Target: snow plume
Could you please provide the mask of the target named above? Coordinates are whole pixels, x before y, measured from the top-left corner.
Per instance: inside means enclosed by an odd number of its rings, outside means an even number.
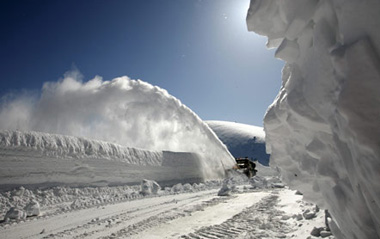
[[[266,135],[267,150],[271,155],[271,164],[281,168],[283,178],[290,186],[303,192],[306,197],[329,209],[335,219],[336,224],[331,225],[337,238],[380,238],[380,96],[379,92],[380,86],[380,2],[372,0],[355,1],[351,0],[284,0],[280,1],[270,0],[252,0],[247,18],[248,30],[267,36],[269,48],[277,48],[275,56],[287,62],[282,73],[282,87],[277,97],[266,113],[264,124]]]
[[[63,79],[56,82],[48,82],[43,85],[40,96],[34,97],[24,94],[20,96],[8,96],[3,99],[0,114],[0,128],[10,130],[34,131],[82,137],[110,142],[129,147],[141,148],[151,150],[166,150],[178,152],[190,152],[199,154],[203,163],[206,177],[215,177],[224,173],[223,165],[228,168],[233,166],[234,160],[224,145],[219,141],[215,135],[199,117],[177,99],[170,95],[167,91],[139,80],[132,80],[125,76],[116,78],[111,81],[104,81],[98,76],[87,82],[82,82],[81,75],[77,70],[65,74]]]

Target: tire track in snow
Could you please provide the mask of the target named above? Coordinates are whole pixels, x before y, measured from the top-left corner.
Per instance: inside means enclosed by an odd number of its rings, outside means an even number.
[[[222,197],[218,197],[211,200],[203,202],[201,205],[196,205],[192,208],[183,210],[188,213],[184,213],[179,217],[164,217],[164,220],[155,220],[156,225],[148,226],[143,230],[135,231],[137,230],[123,231],[116,235],[117,237],[138,239],[147,238],[176,238],[185,233],[190,234],[205,226],[218,225],[237,214],[243,211],[248,207],[260,201],[260,199],[267,195],[267,192],[254,192],[250,190],[238,194],[234,194],[234,196]]]
[[[147,229],[164,221],[172,220],[178,217],[186,216],[188,210],[181,210],[181,208],[186,207],[186,205],[194,203],[199,203],[199,201],[209,197],[211,195],[204,195],[207,197],[198,197],[200,196],[186,198],[185,200],[178,200],[174,199],[158,205],[149,206],[140,210],[136,210],[132,213],[119,214],[110,218],[103,219],[100,223],[95,221],[98,225],[104,223],[109,223],[103,227],[98,228],[95,224],[95,228],[91,231],[89,226],[86,227],[86,232],[78,235],[73,236],[73,238],[112,238],[127,235],[131,236]],[[215,193],[212,193],[212,202],[219,201],[214,199]],[[210,205],[207,200],[205,208]],[[92,222],[88,224],[94,224]]]
[[[192,233],[181,235],[180,238],[191,239],[200,239],[231,238],[288,238],[288,234],[294,231],[294,227],[281,218],[285,213],[275,208],[279,202],[278,198],[279,196],[274,193],[264,198],[259,202],[245,209],[244,211],[237,214],[231,218],[220,224],[206,227],[204,227]]]
[[[171,224],[175,226],[178,220],[182,221],[182,226],[197,219],[200,226],[220,223],[261,199],[268,193],[247,192],[228,197],[221,197],[217,196],[217,190],[211,190],[206,193],[193,193],[186,195],[173,195],[165,201],[161,203],[153,202],[161,199],[160,197],[142,207],[135,207],[129,210],[100,218],[98,217],[86,222],[55,233],[52,233],[44,237],[45,239],[52,238],[147,238],[153,238],[157,229]],[[170,237],[177,237],[182,234],[172,228]],[[195,231],[191,226],[186,230]],[[255,201],[248,201],[255,197]],[[157,238],[164,238],[160,234]],[[138,199],[135,204],[140,204]]]
[[[119,238],[133,238],[137,236],[139,238],[147,238],[143,235],[139,235],[139,233],[148,231],[148,235],[150,234],[149,230],[153,228],[159,227],[165,224],[170,223],[174,220],[181,218],[186,218],[191,217],[193,212],[205,211],[207,208],[212,207],[221,203],[224,203],[229,199],[225,198],[216,197],[206,201],[201,200],[193,200],[197,203],[190,207],[185,205],[185,207],[179,208],[175,208],[153,216],[146,219],[135,224],[129,226],[120,230],[116,233],[112,234],[111,237],[113,236]],[[152,238],[152,235],[148,236]],[[108,238],[107,236],[103,238]]]
[[[26,222],[14,225],[10,225],[0,231],[1,238],[86,238],[95,238],[105,236],[110,236],[113,232],[137,223],[150,217],[169,210],[175,210],[179,207],[187,205],[197,201],[208,200],[216,197],[217,190],[209,190],[192,193],[183,193],[175,195],[160,196],[140,199],[127,202],[115,203],[86,209],[78,210],[48,217],[39,220]]]

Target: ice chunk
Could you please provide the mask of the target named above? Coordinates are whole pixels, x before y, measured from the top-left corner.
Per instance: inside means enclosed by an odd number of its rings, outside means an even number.
[[[144,179],[141,183],[141,194],[146,195],[154,195],[158,193],[161,188],[159,184],[157,182],[150,180]]]
[[[25,207],[24,209],[28,217],[29,216],[36,216],[40,215],[40,204],[35,200],[31,200]]]
[[[183,185],[181,184],[183,183],[177,183],[179,184],[175,184],[171,189],[172,192],[177,193],[182,192],[184,189]]]
[[[229,179],[225,179],[223,182],[222,187],[218,192],[218,196],[230,196],[232,192],[236,190],[236,187],[233,182]]]
[[[6,214],[4,218],[5,221],[12,219],[18,220],[23,219],[25,219],[27,215],[25,211],[21,209],[15,207],[11,207]]]
[[[314,227],[310,234],[313,236],[318,237],[322,236],[321,235],[321,231],[324,229],[322,227],[316,228],[318,227]]]

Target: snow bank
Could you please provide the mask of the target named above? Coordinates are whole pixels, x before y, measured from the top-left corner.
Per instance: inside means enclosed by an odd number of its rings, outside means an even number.
[[[277,97],[266,113],[264,124],[266,134],[267,152],[271,154],[271,164],[278,166],[282,172],[283,178],[290,186],[303,192],[305,197],[328,209],[332,214],[337,224],[332,226],[336,235],[342,238],[380,238],[380,93],[380,17],[379,13],[380,2],[372,0],[355,1],[351,0],[284,0],[280,1],[268,0],[256,0],[251,2],[247,18],[248,29],[268,37],[268,47],[278,47],[275,56],[287,62],[282,73],[282,87]]]
[[[26,186],[30,188],[41,186],[49,187],[60,185],[83,186],[93,186],[135,184],[146,178],[152,179],[164,184],[173,184],[179,182],[196,182],[203,181],[210,175],[204,158],[197,153],[161,151],[151,151],[126,147],[112,143],[75,137],[36,132],[4,131],[0,131],[0,192],[20,186]]]
[[[253,160],[257,160],[263,165],[269,166],[269,156],[266,152],[265,147],[265,134],[263,128],[261,127],[238,123],[233,122],[221,121],[205,121],[209,126],[216,134],[222,142],[226,145],[228,149],[235,158],[248,157]]]
[[[144,155],[146,151],[133,150],[130,148],[139,148],[155,151],[189,152],[198,154],[204,179],[221,178],[224,174],[224,169],[233,167],[234,161],[232,156],[212,131],[195,113],[166,91],[158,87],[139,80],[132,80],[125,76],[108,81],[104,81],[98,76],[87,82],[82,82],[79,72],[68,72],[59,82],[48,82],[44,84],[40,95],[34,97],[29,94],[9,95],[2,97],[0,107],[0,129],[8,130],[33,131],[80,137],[74,138],[54,135],[51,139],[47,134],[4,132],[2,143],[2,153],[9,146],[24,146],[33,151],[40,149],[46,155],[50,157],[89,158],[101,158],[141,165],[155,165],[159,164],[156,153],[150,153]],[[104,141],[104,142],[86,140],[80,138]],[[15,150],[11,154],[18,154]]]
[[[85,187],[70,187],[66,185],[54,187],[29,189],[23,187],[15,188],[10,191],[0,192],[0,220],[5,219],[5,223],[12,224],[16,221],[22,220],[26,217],[33,216],[46,218],[65,212],[80,209],[103,206],[107,204],[124,201],[131,201],[145,196],[149,197],[178,194],[178,193],[193,192],[216,189],[222,185],[222,180],[214,180],[199,184],[195,183],[191,184],[187,183],[183,185],[180,183],[176,184],[171,187],[165,187],[165,190],[161,190],[160,186],[157,182],[150,180],[142,180],[141,185],[126,186],[128,185],[119,186]],[[5,227],[5,224],[0,225]]]
[[[162,164],[163,155],[162,151],[150,151],[126,147],[116,144],[107,142],[82,138],[37,132],[5,131],[0,131],[0,148],[3,155],[12,155],[13,157],[22,156],[26,154],[31,157],[33,156],[44,157],[50,157],[66,159],[93,159],[95,158],[123,162],[130,164],[147,165],[152,165],[156,166]]]

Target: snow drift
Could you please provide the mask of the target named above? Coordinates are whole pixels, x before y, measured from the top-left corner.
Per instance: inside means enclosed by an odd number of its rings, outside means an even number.
[[[70,167],[64,163],[71,159],[73,165],[86,159],[90,164],[96,161],[103,165],[101,174],[103,178],[108,174],[114,174],[113,168],[118,164],[160,166],[164,159],[170,158],[171,162],[180,165],[185,165],[188,158],[197,161],[199,173],[203,179],[219,178],[224,176],[225,169],[232,168],[234,164],[233,157],[212,131],[197,115],[166,91],[162,89],[139,80],[132,80],[125,76],[108,81],[104,81],[98,76],[87,82],[82,82],[79,72],[68,72],[59,82],[48,82],[44,84],[40,95],[23,94],[15,95],[10,94],[2,98],[0,109],[0,129],[13,131],[5,131],[1,133],[1,142],[0,161],[3,165],[5,161],[16,167],[15,162],[28,162],[30,167],[35,167],[41,159],[47,164],[49,160],[62,163],[62,167]],[[18,166],[25,170],[25,175],[34,176],[36,172],[30,172],[26,165],[20,163]],[[11,174],[2,166],[3,172],[2,176],[7,175],[11,178]],[[118,178],[132,172],[134,170],[130,169],[121,173]],[[149,179],[160,181],[154,174],[150,174]],[[51,176],[49,181],[56,180],[60,182],[67,183]],[[38,173],[43,174],[44,165],[38,165],[42,167]],[[114,165],[106,170],[111,160]],[[93,176],[87,175],[85,181]],[[138,150],[132,148],[140,148],[145,150]],[[187,152],[178,154],[173,152]],[[29,154],[34,157],[28,159]],[[21,161],[18,157],[25,157]],[[167,175],[169,180],[173,176]],[[66,160],[53,160],[54,158]],[[51,166],[47,166],[48,172]]]
[[[267,48],[277,47],[275,56],[287,62],[282,73],[282,87],[277,97],[266,113],[264,124],[266,134],[267,152],[271,154],[271,164],[278,166],[282,171],[283,178],[290,186],[303,192],[306,197],[331,211],[337,225],[332,225],[335,235],[340,238],[380,238],[380,96],[379,92],[380,86],[380,2],[373,0],[356,1],[340,0],[256,0],[251,2],[247,17],[248,30],[268,37]]]
[[[246,157],[250,158],[252,160],[258,160],[262,165],[269,166],[269,156],[266,152],[265,147],[265,134],[263,128],[261,127],[238,123],[233,122],[221,121],[205,121],[227,147],[230,152],[235,158]]]

